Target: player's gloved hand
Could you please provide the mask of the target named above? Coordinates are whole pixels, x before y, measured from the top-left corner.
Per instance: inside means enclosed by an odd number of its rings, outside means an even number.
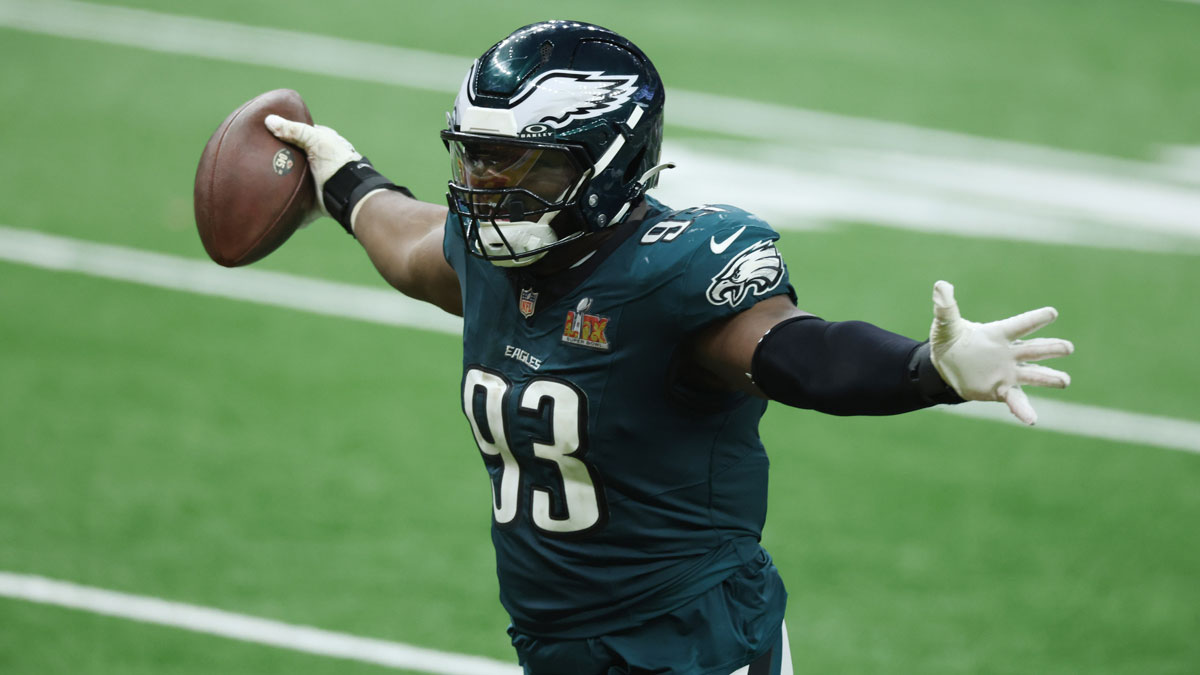
[[[932,361],[944,380],[966,400],[1005,401],[1013,415],[1029,426],[1036,422],[1037,415],[1020,385],[1027,385],[1066,388],[1071,382],[1067,373],[1028,362],[1072,354],[1075,348],[1070,341],[1051,338],[1019,339],[1053,322],[1059,315],[1054,307],[1046,307],[1001,320],[982,324],[963,319],[955,299],[953,285],[945,281],[937,281],[933,288],[934,316],[930,337]]]
[[[269,131],[281,140],[300,147],[306,151],[310,169],[314,179],[318,205],[321,211],[313,216],[329,215],[324,202],[324,185],[342,167],[349,162],[361,160],[363,156],[344,138],[333,129],[320,125],[315,126],[289,120],[273,114],[266,117],[265,123]]]

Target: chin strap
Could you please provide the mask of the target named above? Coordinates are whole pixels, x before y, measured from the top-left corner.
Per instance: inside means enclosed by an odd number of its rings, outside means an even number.
[[[627,213],[631,205],[635,202],[647,192],[649,182],[655,179],[658,174],[665,170],[677,167],[674,163],[667,162],[659,164],[646,171],[633,186],[630,190],[629,198],[613,218],[611,222],[613,224],[620,222]]]
[[[676,168],[676,164],[669,162],[661,163],[649,169],[639,178],[638,183],[643,186],[642,192],[646,191],[645,185],[663,171],[670,169]]]
[[[559,242],[558,236],[548,224],[525,221],[505,224],[501,227],[491,224],[477,223],[478,244],[485,253],[498,255],[499,257],[484,256],[493,264],[502,267],[521,267],[531,264],[544,256],[546,252],[536,253],[527,253]],[[508,259],[504,257],[510,254],[521,257]]]

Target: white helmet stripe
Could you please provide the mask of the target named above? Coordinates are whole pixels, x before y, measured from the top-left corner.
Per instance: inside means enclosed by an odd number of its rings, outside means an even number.
[[[624,135],[617,135],[613,143],[597,163],[594,170],[594,175],[599,175],[612,161],[619,150],[623,147],[625,140]],[[638,122],[642,115],[642,108],[639,106],[635,106],[633,111],[627,120],[626,125],[632,129]]]
[[[643,114],[643,108],[636,105],[626,123],[626,125],[632,130],[640,120]]]

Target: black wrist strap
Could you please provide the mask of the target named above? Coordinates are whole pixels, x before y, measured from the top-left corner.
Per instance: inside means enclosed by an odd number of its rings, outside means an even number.
[[[416,198],[406,187],[397,185],[375,170],[368,159],[364,157],[359,160],[349,162],[337,170],[325,183],[323,189],[324,205],[330,216],[340,223],[347,232],[353,236],[353,232],[350,219],[356,205],[368,193],[377,189],[387,189],[401,192],[411,198]]]
[[[930,345],[927,341],[922,343],[913,351],[908,364],[908,372],[910,381],[918,393],[928,401],[934,404],[953,404],[965,402],[963,398],[949,385],[943,379],[932,362]]]

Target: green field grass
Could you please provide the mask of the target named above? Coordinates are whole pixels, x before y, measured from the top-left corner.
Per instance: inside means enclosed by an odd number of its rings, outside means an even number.
[[[488,483],[458,406],[459,348],[456,337],[348,321],[0,262],[0,568],[511,662],[488,536]],[[772,459],[772,490],[766,539],[791,591],[788,619],[797,673],[1193,673],[1200,669],[1200,539],[1200,456],[926,413],[891,419],[839,419],[772,406],[762,428]],[[1200,144],[1200,129],[1185,111],[1200,108],[1200,6],[1169,2],[886,3],[610,3],[564,7],[562,13],[625,31],[656,58],[670,86],[1116,156],[1152,158],[1159,144]],[[262,90],[289,86],[388,172],[434,202],[443,191],[445,158],[436,134],[451,96],[0,29],[0,224],[197,258],[203,257],[191,220],[191,181],[202,144],[228,110]],[[938,277],[954,280],[968,318],[995,318],[1050,302],[1063,312],[1051,333],[1076,340],[1080,352],[1063,363],[1076,381],[1060,400],[1198,420],[1200,364],[1194,350],[1200,268],[1193,257],[916,234],[856,223],[826,230],[786,232],[781,245],[805,308],[831,319],[863,318],[916,337],[928,328],[929,285]],[[0,673],[383,672],[376,668],[0,598]],[[374,0],[341,4],[131,1],[119,4],[472,56],[516,25],[546,17],[539,3],[426,5]],[[323,221],[297,237],[260,267],[379,287],[364,253],[331,222]]]
[[[638,0],[562,4],[551,9],[536,0],[423,7],[386,0],[351,0],[335,13],[318,4],[300,5],[279,0],[245,3],[234,0],[141,0],[110,3],[406,46],[472,58],[510,29],[547,18],[581,19],[621,30],[646,49],[670,86],[1011,139],[1140,157],[1155,143],[1196,143],[1200,132],[1183,111],[1200,108],[1200,94],[1194,78],[1200,45],[1193,37],[1200,26],[1197,8],[1172,2],[1141,0],[1020,0],[998,3],[910,0],[901,4],[884,0],[730,3],[722,0],[672,0],[647,4]]]

